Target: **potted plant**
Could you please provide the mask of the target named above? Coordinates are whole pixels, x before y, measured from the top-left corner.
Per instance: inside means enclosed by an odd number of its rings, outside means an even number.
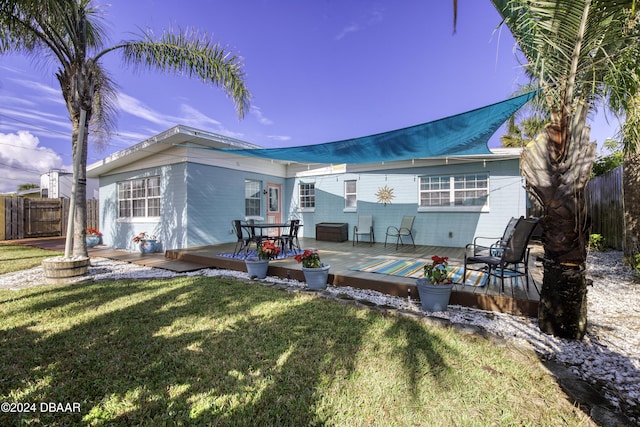
[[[152,253],[157,251],[157,237],[146,232],[141,232],[132,239],[133,243],[139,244],[139,248],[142,254]]]
[[[250,258],[245,260],[245,264],[247,269],[247,272],[251,278],[263,279],[267,276],[268,264],[270,260],[276,258],[280,251],[280,249],[272,241],[266,240],[258,247],[257,254],[257,258]]]
[[[87,247],[93,247],[99,244],[100,244],[101,240],[102,233],[98,230],[93,228],[87,228],[86,231],[86,243]]]
[[[330,265],[321,264],[319,253],[315,248],[311,250],[306,250],[301,254],[296,255],[295,258],[298,263],[302,263],[302,270],[307,284],[310,289],[325,289],[327,285],[328,276]]]
[[[432,256],[432,263],[424,265],[424,277],[416,280],[416,284],[420,298],[421,304],[423,310],[432,312],[437,311],[446,311],[454,283],[448,276],[449,271],[448,264],[448,257]]]

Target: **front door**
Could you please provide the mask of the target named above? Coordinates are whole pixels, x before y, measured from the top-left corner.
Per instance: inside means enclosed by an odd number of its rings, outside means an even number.
[[[281,194],[282,184],[267,183],[267,223],[271,224],[276,223],[282,223],[282,205]],[[268,236],[273,236],[277,235],[280,229],[278,228],[270,228],[266,231]]]

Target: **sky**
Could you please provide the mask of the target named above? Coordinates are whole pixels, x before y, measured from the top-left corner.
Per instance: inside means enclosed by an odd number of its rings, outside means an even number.
[[[125,65],[117,49],[104,57],[103,65],[118,86],[117,114],[114,134],[104,148],[89,144],[88,165],[179,124],[227,136],[265,147],[295,146],[331,142],[398,129],[461,113],[509,98],[527,81],[516,57],[514,41],[506,27],[498,27],[501,19],[489,0],[458,0],[457,31],[453,31],[453,2],[449,0],[189,0],[113,0],[109,3],[98,1],[104,12],[104,25],[109,38],[106,47],[139,37],[143,30],[159,34],[172,29],[189,29],[205,34],[242,59],[247,86],[252,95],[251,110],[239,120],[233,103],[221,89],[185,76],[135,70]],[[55,74],[55,63],[19,55],[1,55],[0,60],[0,193],[15,191],[20,184],[39,183],[39,175],[55,168],[71,171],[71,126]],[[616,119],[601,112],[591,116],[592,138],[600,144],[615,136],[618,126]],[[488,146],[499,146],[499,130]]]

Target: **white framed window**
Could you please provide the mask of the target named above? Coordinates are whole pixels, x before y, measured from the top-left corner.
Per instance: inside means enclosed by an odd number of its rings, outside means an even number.
[[[255,216],[257,217],[261,216],[261,181],[245,179],[245,216],[250,217]]]
[[[344,180],[344,199],[345,203],[344,207],[348,210],[356,210],[357,206],[357,180]]]
[[[118,218],[139,218],[160,217],[160,176],[155,176],[146,178],[130,180],[118,182]]]
[[[420,210],[449,210],[488,211],[489,177],[489,173],[476,173],[474,174],[464,174],[445,176],[421,176],[419,182],[419,198],[420,202],[419,207]]]
[[[301,209],[311,209],[315,208],[316,201],[315,198],[315,183],[299,183],[299,201]]]

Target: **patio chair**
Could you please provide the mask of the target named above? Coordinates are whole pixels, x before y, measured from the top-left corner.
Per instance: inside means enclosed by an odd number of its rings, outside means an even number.
[[[234,257],[241,251],[244,249],[245,255],[250,244],[253,240],[250,235],[245,236],[241,222],[241,220],[233,220],[232,223],[237,239],[237,241],[234,250]],[[238,244],[240,246],[238,249]]]
[[[502,237],[495,237],[476,236],[473,241],[474,255],[498,255],[501,250],[500,248],[504,247],[509,238],[513,232],[519,219],[523,218],[522,216],[519,218],[512,217],[507,224],[503,233]],[[482,239],[485,243],[483,244],[479,243]],[[492,248],[492,253],[490,253],[490,248]]]
[[[386,231],[385,242],[385,248],[387,243],[387,238],[390,236],[396,238],[396,251],[398,248],[399,244],[404,245],[402,238],[408,236],[411,238],[414,249],[415,245],[414,239],[412,233],[413,224],[416,216],[403,216],[400,226],[401,227],[389,226]]]
[[[522,217],[517,220],[512,232],[505,242],[497,242],[489,247],[488,255],[486,246],[477,246],[473,243],[466,245],[465,252],[463,277],[466,277],[467,270],[482,271],[486,273],[489,277],[500,278],[502,291],[504,292],[504,283],[505,277],[514,278],[524,276],[527,290],[529,286],[529,254],[530,250],[528,246],[533,231],[538,223],[538,218],[526,218]],[[482,268],[470,268],[469,264],[483,264]]]
[[[300,250],[299,240],[298,239],[298,234],[300,226],[300,219],[292,219],[290,223],[290,227],[289,228],[288,233],[282,234],[280,238],[281,245],[283,249],[287,247],[291,250],[295,247]]]
[[[354,226],[354,233],[353,242],[352,246],[359,242],[358,235],[369,235],[369,240],[370,246],[375,242],[373,226],[373,219],[371,215],[366,215],[362,216],[358,216],[358,224]]]

